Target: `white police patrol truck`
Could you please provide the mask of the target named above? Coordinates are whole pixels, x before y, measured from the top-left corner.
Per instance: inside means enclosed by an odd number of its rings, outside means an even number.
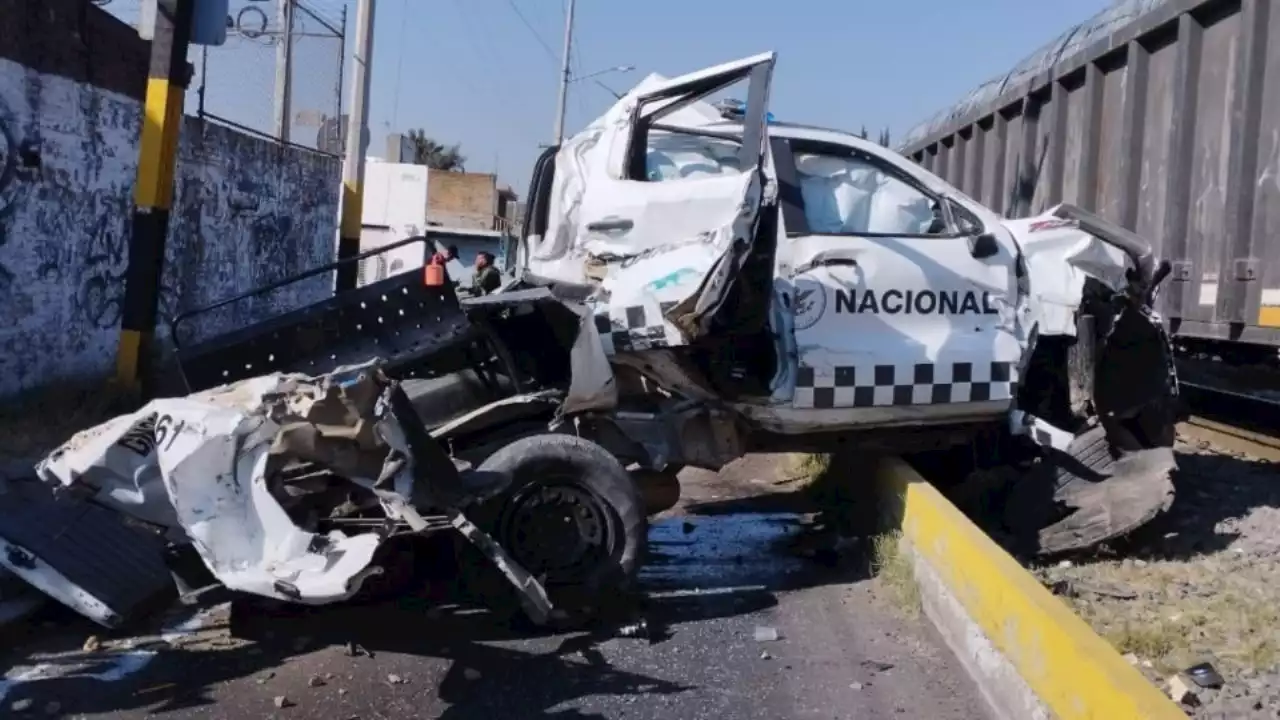
[[[1148,243],[1126,230],[1073,206],[1058,206],[1030,219],[1007,220],[894,151],[850,134],[774,121],[767,108],[775,54],[764,53],[671,79],[651,75],[588,127],[540,157],[530,191],[528,223],[515,257],[522,283],[573,289],[590,309],[612,376],[587,388],[584,368],[574,367],[578,407],[608,408],[645,450],[651,467],[718,466],[747,451],[856,447],[909,454],[960,475],[973,470],[1016,469],[1019,480],[1002,490],[1011,531],[1030,532],[1040,552],[1074,549],[1129,531],[1169,507],[1176,389],[1167,339],[1150,303],[1167,269],[1157,268]],[[638,425],[661,418],[683,418],[673,431],[659,432]],[[711,100],[744,85],[746,102]]]

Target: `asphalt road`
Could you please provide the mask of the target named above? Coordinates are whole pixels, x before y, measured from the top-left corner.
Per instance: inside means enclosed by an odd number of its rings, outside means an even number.
[[[966,719],[989,717],[973,685],[924,620],[904,618],[883,597],[856,547],[816,561],[788,549],[805,529],[794,511],[797,504],[778,494],[756,502],[728,496],[713,479],[694,490],[681,515],[656,522],[650,534],[653,559],[643,576],[645,606],[596,632],[538,637],[473,606],[451,604],[450,588],[444,581],[424,589],[423,595],[374,606],[326,608],[288,616],[256,615],[239,605],[175,609],[157,634],[103,639],[103,646],[85,651],[86,638],[95,631],[87,623],[69,622],[63,616],[31,628],[29,634],[10,643],[0,682],[0,717],[343,718],[877,718]],[[619,631],[633,620],[643,620],[643,628],[634,638]],[[728,495],[750,494],[740,483]]]

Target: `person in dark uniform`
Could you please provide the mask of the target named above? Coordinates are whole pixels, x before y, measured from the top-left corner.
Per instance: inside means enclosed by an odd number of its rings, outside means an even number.
[[[495,258],[492,253],[482,251],[477,254],[475,261],[474,279],[472,284],[473,290],[476,294],[486,295],[495,291],[501,286],[502,282],[501,276],[494,264]]]

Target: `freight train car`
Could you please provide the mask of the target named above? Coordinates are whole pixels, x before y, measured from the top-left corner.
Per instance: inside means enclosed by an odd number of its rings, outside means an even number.
[[[1159,307],[1181,344],[1249,358],[1274,357],[1280,344],[1280,3],[1275,0],[1121,0],[1034,53],[1012,71],[981,86],[966,99],[910,132],[898,150],[1009,217],[1026,217],[1063,201],[1089,209],[1146,237],[1174,267]]]

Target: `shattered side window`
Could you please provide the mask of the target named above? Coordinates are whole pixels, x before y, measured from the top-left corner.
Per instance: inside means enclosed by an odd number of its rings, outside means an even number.
[[[737,156],[738,144],[725,139],[654,129],[649,132],[646,150],[646,181],[658,182],[741,173],[740,164]]]
[[[855,157],[808,153],[796,153],[795,161],[809,231],[818,234],[942,235],[947,231],[939,222],[934,199],[915,187],[865,159]]]

